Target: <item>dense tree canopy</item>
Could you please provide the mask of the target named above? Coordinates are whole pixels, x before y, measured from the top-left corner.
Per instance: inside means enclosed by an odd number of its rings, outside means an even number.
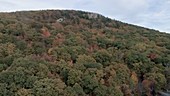
[[[124,23],[107,18],[99,14],[79,11],[67,10],[49,10],[45,11],[32,11],[24,12],[0,13],[0,96],[133,96],[131,95],[140,96],[146,95],[151,96],[156,92],[166,89],[169,89],[170,79],[170,34],[162,33],[158,31]]]

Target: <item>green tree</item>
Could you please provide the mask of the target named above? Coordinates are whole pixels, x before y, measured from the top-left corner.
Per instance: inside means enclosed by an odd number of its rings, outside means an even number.
[[[111,60],[111,57],[112,55],[108,53],[108,51],[104,49],[102,50],[97,51],[94,55],[95,60],[99,63],[100,63],[104,66],[110,65],[109,64]]]
[[[129,84],[129,79],[130,81],[129,77],[130,79],[130,71],[128,67],[126,65],[122,64],[116,64],[114,65],[114,69],[116,72],[116,77],[118,84]]]
[[[85,93],[88,94],[92,94],[96,87],[97,88],[98,87],[98,83],[92,76],[88,75],[87,76],[83,76],[82,78],[81,85],[83,88]]]
[[[79,95],[84,96],[85,96],[85,94],[83,89],[78,83],[74,83],[76,84],[73,86],[73,88],[78,96],[81,96]]]
[[[61,48],[57,47],[56,48],[52,50],[52,55],[54,55],[55,56],[57,61],[60,61],[62,59],[66,61],[70,61],[71,60],[71,56],[65,48]]]
[[[167,83],[165,76],[166,75],[164,75],[160,73],[146,73],[145,76],[146,79],[151,80],[155,82],[155,89],[157,90],[161,90],[161,88],[164,88]]]
[[[79,83],[81,81],[83,73],[79,70],[71,69],[73,70],[69,70],[68,74],[68,78],[67,83],[69,85],[74,85],[75,83]]]
[[[40,80],[35,82],[34,85],[33,89],[32,90],[34,96],[55,96],[62,95],[65,87],[66,87],[65,83],[64,83],[59,79],[52,79],[44,78],[46,79],[42,79]]]

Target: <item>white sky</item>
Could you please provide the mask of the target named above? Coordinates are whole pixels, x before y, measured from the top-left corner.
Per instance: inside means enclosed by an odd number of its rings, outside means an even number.
[[[124,22],[150,28],[158,30],[162,32],[166,32],[170,33],[170,0],[0,0],[0,12],[9,12],[13,11],[30,10],[50,9],[71,9],[89,11],[99,13],[105,16]]]

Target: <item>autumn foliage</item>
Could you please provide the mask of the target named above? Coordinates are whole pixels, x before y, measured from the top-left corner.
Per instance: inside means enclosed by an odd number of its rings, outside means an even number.
[[[6,13],[0,13],[0,96],[146,96],[151,96],[164,89],[169,89],[170,80],[169,78],[170,56],[170,34],[162,33],[158,31],[125,23],[105,17],[99,14],[88,12],[69,10],[46,10],[42,11],[29,11]]]

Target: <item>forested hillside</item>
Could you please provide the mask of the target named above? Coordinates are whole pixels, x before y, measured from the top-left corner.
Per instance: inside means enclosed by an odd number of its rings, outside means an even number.
[[[170,34],[162,33],[158,31],[145,28],[124,23],[110,19],[98,14],[88,12],[69,10],[47,10],[45,11],[35,11],[4,13],[0,13],[0,96],[133,96],[152,96],[158,92],[170,89],[170,64]]]

